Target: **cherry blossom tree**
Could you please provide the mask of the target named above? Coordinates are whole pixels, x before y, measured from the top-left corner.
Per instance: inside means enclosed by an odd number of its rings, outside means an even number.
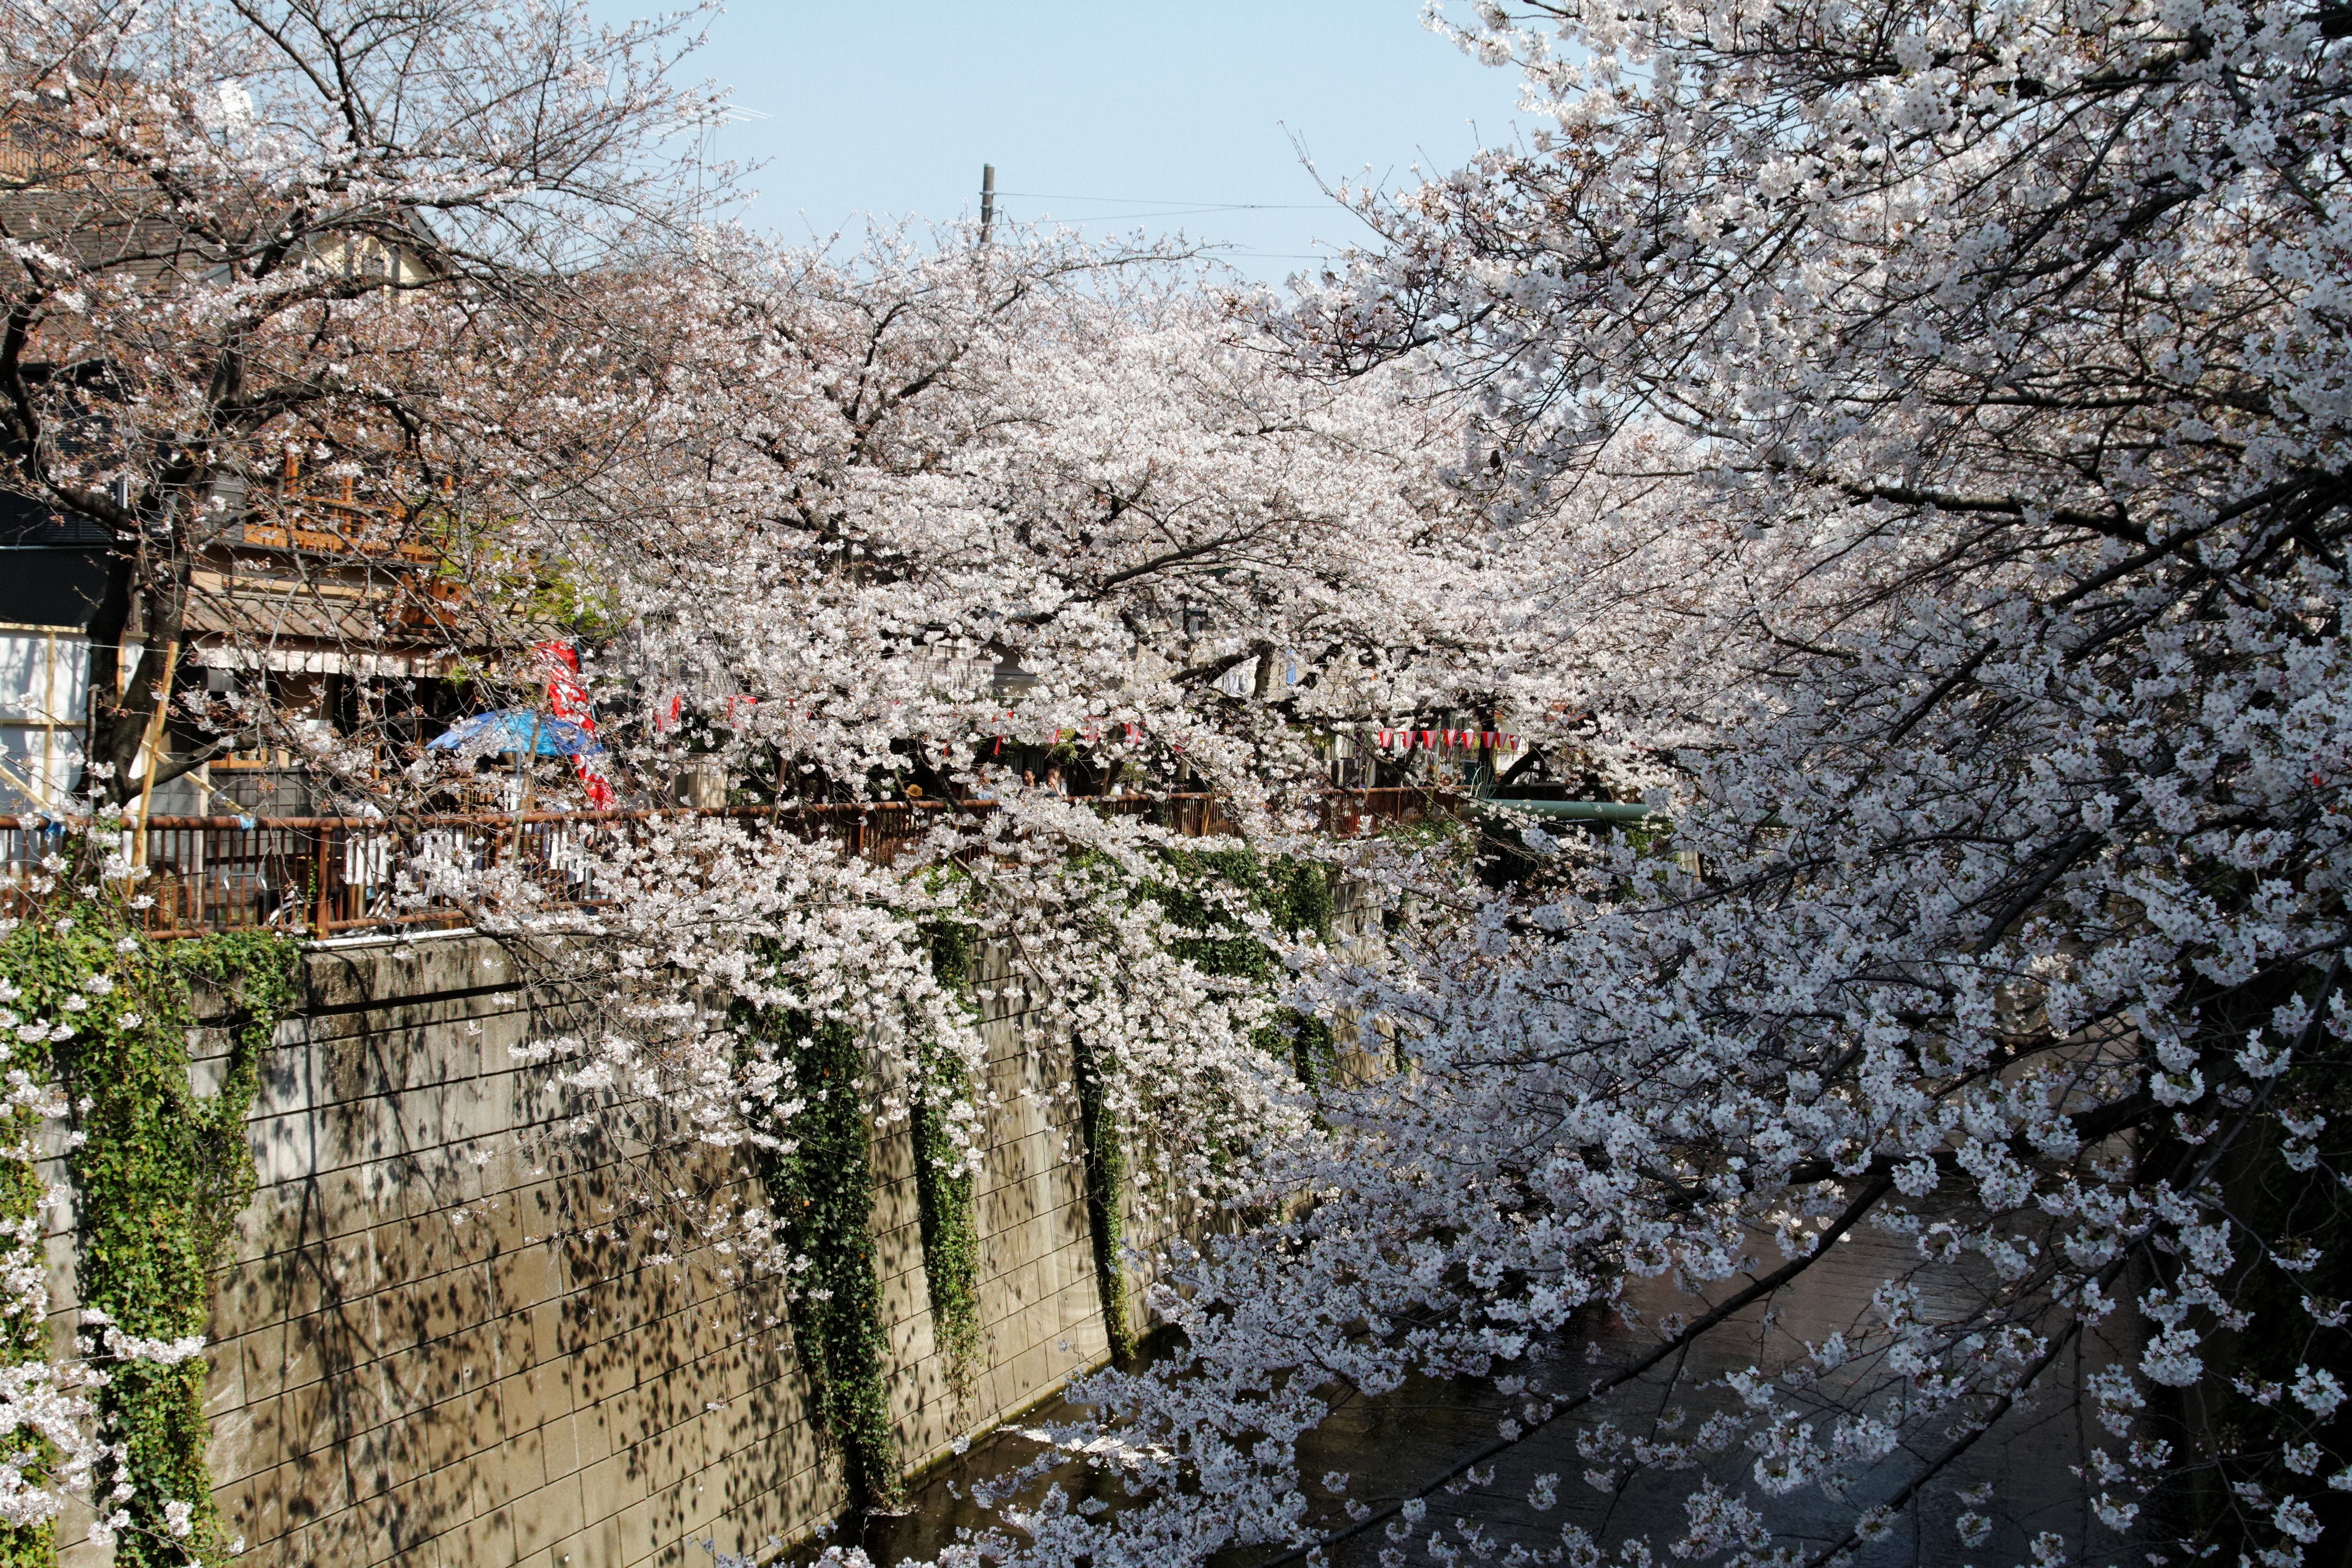
[[[93,525],[112,542],[95,679],[104,699],[89,741],[94,776],[119,800],[137,790],[131,773],[196,605],[246,642],[287,636],[287,617],[310,638],[369,645],[383,633],[371,614],[340,612],[313,584],[266,626],[221,592],[223,558],[257,529],[282,545],[289,523],[339,535],[345,554],[447,552],[457,498],[498,516],[497,401],[532,336],[601,337],[568,279],[692,216],[691,171],[662,143],[711,109],[712,95],[670,79],[692,18],[601,30],[575,5],[299,0],[269,5],[190,3],[163,5],[40,5],[10,15],[0,214],[8,327],[0,352],[8,486],[27,513]],[[164,780],[228,749],[226,735],[156,770]],[[273,728],[266,707],[227,717],[229,731]],[[140,650],[127,680],[114,665],[117,647]],[[443,640],[478,647],[465,626]]]
[[[1169,923],[1137,889],[1168,878],[1172,829],[1024,784],[1016,758],[1058,744],[1085,761],[1101,795],[1219,794],[1224,810],[1276,838],[1314,821],[1329,733],[1443,705],[1504,668],[1516,630],[1480,578],[1484,519],[1437,477],[1460,447],[1453,416],[1402,395],[1405,373],[1339,388],[1299,378],[1234,335],[1164,247],[1091,247],[1058,233],[879,235],[847,262],[716,230],[695,249],[609,279],[608,313],[663,323],[661,349],[606,367],[644,416],[587,477],[552,471],[505,536],[516,554],[562,563],[583,613],[601,628],[588,678],[631,697],[604,723],[614,771],[648,789],[690,767],[751,807],[960,797],[986,812],[939,822],[894,878],[800,838],[793,816],[748,816],[602,844],[598,880],[623,892],[591,914],[502,886],[482,921],[533,945],[551,974],[621,973],[609,1021],[565,1045],[595,1086],[631,1082],[650,1117],[739,1139],[745,1071],[761,1107],[793,1103],[793,1083],[745,1047],[736,1024],[675,1006],[679,973],[768,1007],[868,1021],[875,994],[907,999],[882,1047],[909,1071],[926,1042],[966,1039],[902,973],[917,964],[922,922],[948,917],[1018,948],[1047,1033],[1086,1036],[1115,1111],[1157,1140],[1171,1202],[1224,1194],[1245,1130],[1297,1121],[1286,1063],[1250,1037],[1266,1024],[1268,1000],[1223,991],[1171,952]]]
[[[88,777],[53,820],[11,825],[26,855],[0,890],[0,1015],[10,1076],[5,1159],[5,1373],[0,1377],[0,1531],[12,1559],[48,1556],[59,1511],[77,1496],[92,1507],[89,1545],[137,1562],[217,1561],[234,1552],[208,1502],[203,1452],[202,1334],[149,1334],[143,1319],[203,1321],[203,1274],[220,1241],[206,1204],[238,1192],[243,1100],[195,1095],[185,1070],[188,973],[142,935],[152,899],[124,806],[130,796],[257,734],[299,745],[304,733],[254,680],[240,700],[170,717],[213,729],[214,742],[163,762],[163,704],[198,622],[248,670],[265,670],[290,617],[311,661],[374,657],[395,596],[350,593],[319,560],[401,563],[413,587],[466,554],[499,560],[493,522],[515,506],[513,442],[498,438],[504,409],[567,373],[557,342],[585,356],[599,341],[579,279],[617,250],[651,244],[691,212],[690,182],[662,143],[712,101],[667,79],[689,20],[605,32],[575,7],[479,4],[68,4],[11,6],[0,25],[0,437],[11,516],[93,527],[108,540],[109,595],[99,621]],[[79,1331],[53,1331],[48,1215],[74,1211],[49,1178],[67,1171],[80,1189]],[[499,595],[483,595],[459,617],[428,615],[424,637],[441,652],[513,645],[520,621]],[[287,573],[272,614],[239,623],[239,550],[267,548]],[[141,1333],[107,1316],[93,1280],[138,1299]],[[253,984],[283,951],[263,942],[236,949],[249,973],[209,978]],[[322,774],[352,766],[341,747],[306,748]],[[164,1109],[115,1144],[132,1102]],[[126,1216],[121,1191],[141,1182],[142,1213]]]
[[[660,60],[563,32],[506,65],[520,14],[188,11],[128,32],[94,12],[32,66],[14,115],[86,172],[28,183],[147,244],[126,172],[184,167],[210,230],[101,268],[37,235],[12,239],[25,292],[13,398],[21,489],[116,529],[149,656],[108,754],[121,776],[162,680],[194,530],[227,525],[220,477],[299,439],[390,506],[402,526],[471,551],[475,642],[562,629],[585,646],[614,780],[633,798],[788,805],[959,796],[987,810],[943,822],[890,867],[803,842],[788,819],[683,816],[584,838],[578,854],[608,897],[566,900],[512,864],[417,858],[408,895],[460,905],[565,994],[600,997],[537,1045],[635,1146],[776,1150],[818,1095],[763,1023],[779,1012],[869,1030],[887,1121],[911,1113],[940,1057],[984,1065],[962,1003],[925,954],[928,927],[1004,942],[1044,996],[1036,1027],[1078,1043],[1171,1208],[1253,1222],[1180,1250],[1155,1288],[1182,1346],[1084,1388],[1100,1416],[999,1494],[1021,1499],[989,1549],[1026,1562],[1165,1563],[1233,1550],[1421,1552],[1447,1563],[1498,1548],[1424,1496],[1358,1497],[1301,1474],[1300,1447],[1336,1405],[1418,1374],[1482,1378],[1509,1405],[1494,1440],[1432,1489],[1570,1443],[1613,1499],[1639,1471],[1687,1476],[1688,1528],[1564,1531],[1514,1552],[1632,1565],[1657,1552],[1832,1568],[1905,1523],[2047,1563],[2234,1552],[2280,1568],[2334,1526],[2350,1485],[2340,1414],[2344,1178],[2328,1118],[2345,1114],[2343,19],[2336,6],[1482,5],[1440,26],[1524,74],[1549,126],[1417,189],[1349,195],[1382,242],[1238,321],[1210,305],[1179,251],[1049,235],[877,235],[846,256],[684,233],[640,154],[700,101],[664,86]],[[1315,832],[1316,750],[1330,731],[1506,700],[1590,774],[1652,808],[1638,831],[1524,833],[1508,876],[1473,833],[1340,843]],[[1230,911],[1283,965],[1279,994],[1223,982],[1187,957],[1167,829],[1023,785],[1007,748],[1070,745],[1104,787],[1214,789],[1259,847],[1304,856],[1381,890],[1384,940],[1335,948]],[[2087,1523],[2029,1542],[1973,1467],[2053,1400],[2086,1416]],[[788,1281],[806,1263],[778,1215],[647,1176],[644,1201]],[[364,115],[291,62],[422,38],[440,64]],[[1850,1323],[1811,1342],[1778,1327],[1849,1237],[1888,1259]],[[1307,1082],[1264,1043],[1278,1004],[1354,1046],[1341,1070]],[[1128,1477],[1134,1506],[1098,1515],[1042,1479],[1075,1447]],[[1610,1397],[1662,1370],[1706,1369],[1714,1391],[1622,1430]],[[514,68],[567,108],[562,133],[509,121]],[[429,797],[449,774],[372,780],[387,805]],[[967,1167],[979,1090],[948,1108]],[[1530,1508],[1559,1503],[1558,1476],[1528,1479]]]
[[[1551,576],[1537,589],[1559,700],[1599,771],[1643,793],[1659,819],[1642,834],[1527,837],[1547,868],[1500,894],[1429,853],[1382,872],[1404,898],[1388,960],[1309,964],[1327,1011],[1376,1024],[1407,1068],[1318,1102],[1329,1134],[1267,1159],[1261,1201],[1304,1204],[1301,1218],[1219,1244],[1161,1301],[1191,1338],[1168,1369],[1096,1380],[1105,1423],[1065,1435],[1115,1448],[1150,1500],[1091,1520],[1059,1492],[1017,1516],[1032,1561],[1155,1562],[1264,1542],[1488,1554],[1494,1536],[1433,1522],[1424,1496],[1365,1506],[1300,1478],[1296,1446],[1336,1401],[1424,1372],[1490,1375],[1517,1407],[1454,1486],[1610,1412],[1609,1393],[1695,1356],[1721,1373],[1712,1414],[1675,1394],[1648,1433],[1581,1426],[1591,1483],[1613,1495],[1637,1468],[1690,1473],[1688,1533],[1570,1529],[1537,1552],[1835,1563],[1920,1521],[1981,1548],[2000,1523],[1971,1468],[2060,1397],[2084,1408],[2083,1521],[1992,1549],[2039,1561],[2226,1554],[2285,1565],[2342,1521],[2343,1185],[2344,802],[2343,18],[2305,5],[1483,5],[1452,26],[1464,47],[1521,68],[1545,130],[1412,191],[1351,195],[1384,240],[1271,314],[1311,366],[1344,377],[1412,359],[1448,382],[1476,425],[1454,477]],[[1822,1343],[1772,1327],[1843,1239],[1876,1235],[1895,1250],[1858,1319]],[[1590,1342],[1598,1373],[1544,1358],[1571,1331]],[[1643,1328],[1596,1337],[1596,1310]]]
[[[1307,736],[1411,713],[1459,692],[1468,649],[1498,647],[1503,633],[1476,582],[1484,523],[1437,479],[1457,440],[1450,417],[1414,406],[1391,385],[1330,389],[1297,380],[1237,344],[1165,247],[1091,247],[1050,232],[979,246],[970,229],[877,235],[846,261],[723,232],[637,280],[636,313],[675,325],[676,350],[629,372],[651,412],[604,483],[572,486],[572,506],[543,503],[541,552],[563,552],[611,627],[604,664],[698,716],[736,785],[759,800],[916,785],[932,797],[968,787],[1009,742],[1080,735],[1115,782],[1168,781],[1175,766],[1252,792],[1300,775]]]

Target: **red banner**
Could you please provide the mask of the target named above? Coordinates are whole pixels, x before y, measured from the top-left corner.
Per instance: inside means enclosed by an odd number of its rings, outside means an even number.
[[[580,676],[577,654],[571,645],[552,640],[533,645],[544,675],[549,712],[555,718],[570,721],[592,738],[596,733],[593,704]],[[570,758],[593,810],[610,809],[616,802],[615,793],[593,758],[576,753]]]

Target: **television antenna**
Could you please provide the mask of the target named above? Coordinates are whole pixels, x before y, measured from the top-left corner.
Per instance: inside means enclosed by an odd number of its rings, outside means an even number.
[[[696,162],[696,212],[699,214],[704,197],[704,172],[711,158],[716,131],[723,124],[743,124],[772,120],[773,114],[728,100],[716,103],[698,116],[699,127]]]

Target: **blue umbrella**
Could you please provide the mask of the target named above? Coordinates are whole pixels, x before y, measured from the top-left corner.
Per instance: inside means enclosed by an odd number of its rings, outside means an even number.
[[[428,742],[428,749],[454,750],[464,749],[479,753],[535,752],[540,756],[567,756],[602,753],[604,749],[593,734],[575,722],[526,710],[507,710],[475,715],[458,721],[444,733]]]

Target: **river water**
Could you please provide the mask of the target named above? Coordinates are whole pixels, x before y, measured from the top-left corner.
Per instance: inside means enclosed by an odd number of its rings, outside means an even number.
[[[1757,1362],[1778,1365],[1841,1331],[1852,1338],[1875,1317],[1869,1298],[1879,1282],[1917,1261],[1908,1237],[1858,1232],[1786,1291],[1771,1321],[1758,1309],[1730,1321],[1688,1355],[1527,1436],[1495,1464],[1491,1483],[1430,1498],[1429,1521],[1477,1526],[1501,1549],[1558,1547],[1565,1520],[1611,1545],[1645,1535],[1661,1561],[1689,1527],[1683,1501],[1704,1473],[1762,1505],[1776,1542],[1811,1554],[1834,1542],[1860,1506],[1885,1499],[1948,1439],[1940,1430],[1925,1434],[1920,1451],[1900,1449],[1845,1484],[1843,1504],[1811,1485],[1784,1499],[1765,1499],[1747,1479],[1755,1456],[1740,1447],[1680,1471],[1621,1462],[1598,1488],[1584,1479],[1595,1464],[1578,1449],[1602,1421],[1654,1440],[1688,1440],[1713,1411],[1738,1405],[1722,1375]],[[2078,1467],[2097,1432],[2074,1395],[2084,1373],[2120,1349],[2089,1333],[2045,1375],[2037,1391],[1948,1472],[1953,1483],[1898,1517],[1891,1532],[1856,1555],[1857,1568],[1961,1568],[2023,1561],[2036,1534],[2052,1530],[2067,1539],[2071,1562],[2085,1562],[2085,1544],[2110,1552],[2119,1543],[2092,1521]],[[1341,1526],[1340,1503],[1314,1482],[1328,1470],[1349,1473],[1348,1493],[1375,1506],[1416,1492],[1490,1442],[1520,1405],[1484,1381],[1416,1379],[1385,1396],[1346,1399],[1300,1447],[1299,1472],[1319,1516]],[[999,1521],[970,1500],[973,1484],[1032,1460],[1039,1442],[1008,1427],[974,1442],[970,1451],[911,1484],[907,1514],[841,1527],[803,1557],[833,1542],[861,1545],[878,1565],[919,1562]],[[1656,1345],[1655,1315],[1695,1305],[1653,1291],[1642,1321],[1613,1319],[1546,1347],[1533,1370],[1563,1389]],[[1071,1461],[1024,1497],[1032,1501],[1050,1483],[1117,1508],[1128,1502],[1120,1479]],[[1962,1487],[1989,1488],[1994,1535],[1969,1549],[1954,1527],[1963,1506],[1950,1493]],[[1950,1270],[1914,1274],[1927,1305],[1960,1306],[1983,1282]],[[1377,1527],[1343,1543],[1329,1555],[1335,1568],[1373,1568],[1386,1540]],[[1558,1505],[1542,1510],[1529,1500],[1537,1477],[1558,1475]],[[1057,1399],[1019,1423],[1024,1428],[1074,1415]],[[1234,1568],[1268,1553],[1230,1553]]]

